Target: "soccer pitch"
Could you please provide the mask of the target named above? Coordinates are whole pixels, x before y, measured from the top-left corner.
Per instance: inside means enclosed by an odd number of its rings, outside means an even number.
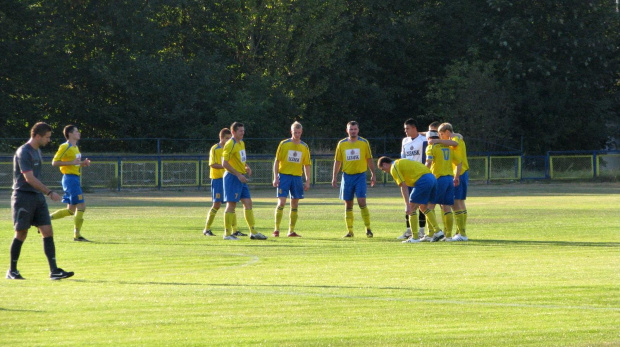
[[[303,238],[272,238],[275,189],[252,189],[257,230],[270,237],[266,240],[226,241],[222,239],[223,209],[219,212],[213,230],[218,237],[203,237],[204,220],[211,203],[208,191],[99,192],[86,195],[87,210],[82,234],[95,242],[72,242],[72,221],[67,218],[54,222],[58,265],[77,274],[66,280],[50,281],[40,236],[32,228],[23,247],[18,267],[26,281],[0,280],[0,346],[106,345],[278,345],[301,346],[311,345],[534,346],[607,346],[620,345],[620,185],[616,183],[534,184],[472,185],[467,202],[469,242],[404,244],[395,238],[404,232],[404,207],[396,184],[369,188],[368,204],[375,238],[366,239],[359,208],[355,206],[355,239],[345,239],[344,208],[335,189],[324,187],[312,188],[300,203],[297,231]],[[9,246],[13,236],[9,191],[2,191],[0,213],[5,272],[9,264]],[[241,206],[237,210],[240,229],[247,232]],[[64,205],[50,202],[51,212]],[[288,203],[282,225],[288,225]]]

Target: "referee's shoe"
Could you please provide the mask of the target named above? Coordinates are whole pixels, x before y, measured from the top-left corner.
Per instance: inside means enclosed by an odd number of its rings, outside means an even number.
[[[71,277],[74,275],[74,272],[67,272],[60,268],[55,269],[57,270],[51,272],[50,275],[50,279],[53,280],[58,280]]]

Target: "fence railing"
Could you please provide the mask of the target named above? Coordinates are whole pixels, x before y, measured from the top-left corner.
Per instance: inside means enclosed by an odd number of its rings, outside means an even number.
[[[91,166],[82,170],[81,180],[84,188],[117,190],[139,188],[148,188],[155,189],[184,187],[200,189],[210,187],[208,156],[177,155],[173,156],[152,155],[148,156],[90,156]],[[524,156],[510,152],[500,153],[473,153],[468,159],[470,180],[487,182],[496,181],[536,179],[541,180],[607,178],[620,179],[620,151],[591,151],[589,152],[549,152],[547,156]],[[248,184],[268,186],[272,184],[272,174],[273,156],[250,156],[248,162],[254,172]],[[333,155],[315,155],[312,160],[312,185],[331,184],[333,164]],[[51,166],[51,157],[44,157],[42,181],[50,187],[59,188],[62,176],[59,169]],[[0,189],[12,189],[13,169],[12,157],[4,156],[0,158]],[[378,183],[393,182],[391,176],[377,169],[376,174]]]

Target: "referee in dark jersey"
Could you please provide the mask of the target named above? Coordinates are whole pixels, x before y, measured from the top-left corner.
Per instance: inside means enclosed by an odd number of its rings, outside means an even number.
[[[42,183],[39,179],[42,167],[42,158],[40,147],[44,147],[50,142],[52,130],[51,126],[40,121],[32,127],[30,141],[18,148],[13,159],[13,193],[11,199],[12,211],[15,233],[15,237],[11,245],[10,252],[11,263],[6,275],[6,279],[24,279],[17,269],[17,263],[21,252],[21,248],[27,236],[28,231],[31,226],[36,226],[43,238],[44,251],[50,267],[50,279],[55,280],[71,277],[75,273],[65,271],[57,266],[51,221],[45,195],[54,201],[60,201],[61,197]]]

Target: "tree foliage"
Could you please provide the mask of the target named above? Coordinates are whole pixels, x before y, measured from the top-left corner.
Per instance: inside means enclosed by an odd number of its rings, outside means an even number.
[[[548,150],[599,149],[618,132],[620,101],[618,94],[620,71],[620,18],[613,1],[569,0],[563,2],[491,0],[484,1],[328,0],[221,0],[216,2],[199,0],[47,0],[0,0],[0,124],[0,137],[22,137],[37,120],[45,120],[59,128],[70,122],[78,123],[88,137],[111,138],[138,137],[215,138],[220,129],[236,120],[246,123],[249,137],[286,137],[291,121],[300,120],[305,126],[305,136],[340,137],[348,120],[359,120],[363,136],[401,136],[403,119],[417,117],[421,126],[434,120],[450,121],[460,133],[491,145],[480,149],[517,147],[523,137],[527,153],[540,153]]]

